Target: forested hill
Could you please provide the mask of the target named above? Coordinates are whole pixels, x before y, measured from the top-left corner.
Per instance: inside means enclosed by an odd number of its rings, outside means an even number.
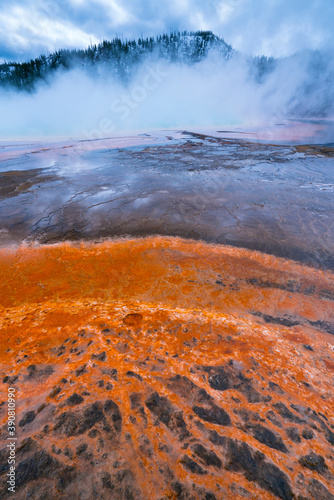
[[[49,55],[44,55],[24,63],[11,62],[0,65],[0,86],[13,87],[24,90],[33,90],[36,83],[46,79],[54,72],[60,69],[67,70],[75,68],[83,68],[88,71],[94,72],[101,64],[112,73],[114,77],[124,80],[130,77],[138,64],[144,61],[147,56],[152,55],[156,58],[162,58],[170,62],[176,62],[189,64],[198,62],[206,56],[211,50],[215,50],[225,59],[230,58],[234,51],[226,42],[209,31],[185,32],[187,31],[161,35],[154,38],[140,38],[136,40],[123,40],[117,37],[110,41],[104,41],[98,45],[92,45],[84,50],[59,50]]]

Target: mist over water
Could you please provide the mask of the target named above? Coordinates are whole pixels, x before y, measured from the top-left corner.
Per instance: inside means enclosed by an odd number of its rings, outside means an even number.
[[[315,52],[304,52],[288,58],[273,61],[269,68],[261,69],[261,62],[236,54],[226,61],[213,51],[201,62],[190,64],[171,63],[151,57],[145,60],[126,83],[121,83],[101,66],[92,75],[85,69],[77,69],[66,72],[58,71],[45,83],[40,83],[33,93],[0,89],[0,134],[2,138],[68,136],[90,139],[102,138],[121,133],[142,132],[154,129],[258,125],[271,120],[278,121],[294,117],[331,117],[334,113],[334,64],[330,54]]]

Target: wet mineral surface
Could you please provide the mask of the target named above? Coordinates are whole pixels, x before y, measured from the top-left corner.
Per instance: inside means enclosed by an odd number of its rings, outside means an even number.
[[[84,239],[88,240],[121,236],[143,236],[156,235],[177,236],[249,248],[327,268],[333,268],[334,242],[334,149],[332,145],[297,145],[291,146],[254,142],[244,139],[220,137],[181,131],[173,134],[145,135],[125,140],[117,139],[45,144],[16,144],[3,147],[0,151],[0,244],[6,245],[24,240],[45,243]]]
[[[285,499],[334,499],[334,431],[333,398],[334,370],[334,278],[332,274],[257,252],[172,238],[157,237],[95,244],[61,244],[1,250],[1,363],[2,396],[6,395],[6,386],[17,388],[17,498],[199,499]],[[1,441],[6,439],[6,403],[4,399],[0,407],[2,420]],[[8,470],[7,448],[0,450],[2,479]],[[2,495],[6,488],[2,480]]]
[[[334,500],[334,422],[333,399],[334,372],[333,177],[332,145],[287,146],[187,133],[163,138],[159,145],[149,134],[129,147],[129,141],[89,141],[88,149],[77,143],[3,146],[0,179],[1,206],[0,293],[0,443],[0,498],[7,497],[8,451],[7,388],[16,389],[16,499],[205,500],[242,499]]]

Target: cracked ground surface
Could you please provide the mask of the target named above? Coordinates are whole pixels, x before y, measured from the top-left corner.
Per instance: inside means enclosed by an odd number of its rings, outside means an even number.
[[[16,499],[198,500],[261,499],[334,500],[334,427],[333,394],[334,375],[333,178],[333,148],[329,146],[281,146],[188,133],[158,143],[145,135],[141,145],[111,147],[108,141],[80,144],[10,147],[1,150],[0,198],[1,241],[0,256],[0,479],[0,498],[6,498],[7,451],[7,387],[17,389]]]
[[[152,237],[95,244],[62,244],[1,250],[1,378],[4,397],[8,386],[17,388],[17,498],[144,499],[294,499],[332,499],[334,494],[334,425],[333,402],[334,364],[333,274],[257,252],[174,238]],[[2,443],[6,436],[6,404],[4,399],[0,406]],[[8,469],[4,446],[0,451],[2,478]]]
[[[24,240],[51,243],[58,241],[107,238],[127,235],[134,236],[164,235],[184,237],[254,249],[320,266],[333,268],[334,232],[333,228],[334,210],[333,193],[334,189],[333,148],[329,146],[288,146],[253,143],[246,140],[219,138],[184,131],[175,138],[169,136],[161,145],[148,136],[144,144],[130,147],[110,147],[110,142],[89,141],[60,146],[34,148],[28,145],[22,150],[18,147],[4,149],[0,157],[0,221],[0,242],[3,246]]]

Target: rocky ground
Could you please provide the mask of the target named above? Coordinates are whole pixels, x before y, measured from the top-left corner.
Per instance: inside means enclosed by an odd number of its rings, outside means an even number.
[[[224,131],[211,135],[180,131],[175,133],[145,134],[138,137],[35,144],[28,143],[0,146],[0,245],[5,246],[23,241],[49,243],[64,241],[92,240],[128,235],[136,237],[156,235],[177,236],[253,249],[327,268],[334,269],[334,197],[334,145],[288,145],[252,142],[245,133],[238,138],[224,137]]]
[[[173,238],[154,237],[93,244],[60,244],[6,248],[0,250],[1,360],[1,402],[0,497],[6,497],[7,449],[7,387],[17,388],[16,499],[186,499],[202,500],[245,499],[334,499],[334,423],[333,400],[334,368],[334,279],[332,273],[254,251]]]

